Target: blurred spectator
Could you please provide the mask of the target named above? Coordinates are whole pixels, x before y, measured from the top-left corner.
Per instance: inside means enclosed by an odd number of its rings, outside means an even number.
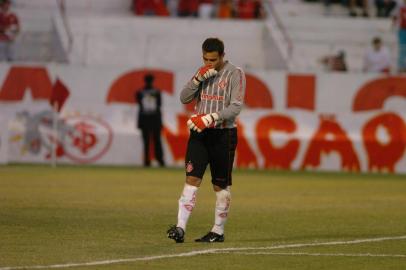
[[[199,0],[179,0],[178,5],[178,16],[181,17],[189,17],[187,16],[197,17],[198,15],[199,4]]]
[[[262,4],[263,3],[259,0],[238,0],[237,5],[236,14],[237,12],[236,17],[240,18],[241,19],[259,19],[264,17],[264,12]]]
[[[171,16],[177,16],[178,14],[178,2],[180,1],[176,0],[166,0],[166,4],[168,11],[169,12]]]
[[[373,45],[369,48],[368,48],[365,54],[364,59],[363,72],[383,72],[388,73],[390,70],[390,54],[388,48],[382,44],[382,40],[378,37],[373,38],[371,44]]]
[[[358,8],[360,8],[362,13],[360,14],[364,17],[369,17],[369,11],[368,13],[369,4],[368,6],[369,1],[367,0],[349,0],[349,14],[351,17],[355,17],[358,16],[357,9]]]
[[[344,72],[348,71],[346,61],[346,57],[345,52],[341,50],[335,55],[330,55],[326,56],[321,59],[321,62],[325,67],[327,71],[339,71]]]
[[[213,0],[200,0],[199,8],[198,9],[198,13],[200,18],[212,18],[214,15],[214,5]]]
[[[0,61],[14,61],[14,42],[20,30],[19,20],[16,14],[10,11],[10,4],[11,4],[9,0],[2,0],[0,3]]]
[[[252,19],[254,18],[255,8],[254,1],[250,0],[238,0],[237,7],[237,14],[236,14],[239,19]]]
[[[136,15],[155,16],[172,16],[176,15],[180,17],[219,18],[229,18],[252,19],[261,19],[266,17],[266,13],[263,4],[263,0],[132,0],[132,7]],[[328,2],[332,0],[324,0]],[[339,0],[343,2],[347,0]]]
[[[165,16],[169,16],[169,12],[164,1],[165,0],[133,0],[133,8],[136,15],[145,15],[150,16],[148,15]]]
[[[220,0],[217,5],[216,10],[216,17],[222,19],[226,19],[234,17],[234,11],[233,0]]]
[[[258,19],[262,19],[265,18],[265,10],[262,4],[262,1],[260,0],[254,0],[254,18]]]
[[[397,2],[394,0],[375,0],[376,12],[376,16],[379,17],[389,17],[391,13],[396,6]]]
[[[396,8],[396,10],[393,17],[393,26],[396,26],[398,30],[398,71],[401,72],[406,72],[406,0],[403,0],[403,4],[401,1]]]

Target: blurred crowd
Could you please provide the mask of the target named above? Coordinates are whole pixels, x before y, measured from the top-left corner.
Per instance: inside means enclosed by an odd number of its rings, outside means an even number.
[[[365,51],[363,61],[362,72],[371,72],[390,73],[394,71],[402,73],[406,72],[406,0],[375,0],[376,10],[375,16],[379,18],[392,18],[392,28],[397,34],[397,47],[398,51],[397,56],[397,70],[395,69],[395,65],[391,63],[391,55],[394,53],[385,45],[385,41],[377,36],[372,39],[370,45]],[[340,49],[336,54],[331,55],[327,55],[321,58],[320,61],[328,71],[337,71],[344,72],[349,70],[346,62],[346,52]],[[363,1],[350,4],[349,15],[353,17],[356,16],[361,15],[365,17],[369,17],[369,8],[363,4],[369,1],[363,0]],[[361,9],[359,14],[355,9],[355,5]]]
[[[340,5],[347,9],[348,9],[348,15],[351,17],[355,17],[359,16],[364,17],[372,17],[387,18],[391,16],[398,5],[399,6],[402,2],[402,0],[304,0],[310,2],[320,1],[325,5],[326,15],[330,14],[331,5],[336,4]]]
[[[182,17],[211,18],[228,19],[232,18],[241,19],[261,19],[265,17],[265,14],[262,0],[133,0],[133,10],[136,15],[174,16]]]
[[[391,63],[392,56],[395,52],[390,50],[386,45],[384,40],[379,37],[375,37],[370,40],[370,46],[365,48],[362,70],[365,72],[375,72],[392,73],[393,71],[406,72],[406,0],[296,0],[305,2],[316,1],[321,2],[327,7],[333,4],[337,4],[344,5],[344,9],[348,9],[348,15],[352,17],[360,16],[365,17],[392,18],[392,29],[397,35],[398,46],[397,59],[397,64]],[[132,0],[132,10],[136,15],[145,16],[162,16],[199,18],[206,19],[212,18],[223,19],[266,19],[265,5],[267,1],[263,0]],[[0,0],[0,61],[12,61],[16,59],[15,54],[15,44],[20,32],[20,24],[18,16],[12,10],[12,0]],[[332,71],[346,72],[353,69],[347,65],[346,51],[341,49],[330,55],[326,55],[317,60],[324,66],[325,70]],[[375,3],[375,8],[368,6],[368,3]]]
[[[0,0],[0,61],[14,61],[14,43],[17,36],[20,30],[19,20],[16,14],[10,10],[11,3],[10,0]]]
[[[368,73],[385,73],[387,74],[391,72],[391,55],[390,51],[386,45],[385,45],[380,37],[376,36],[371,41],[370,45],[366,48],[364,53],[363,60],[362,71]],[[326,71],[346,72],[349,71],[346,54],[345,50],[340,50],[335,54],[331,55],[327,55],[321,58],[320,61],[324,66]]]

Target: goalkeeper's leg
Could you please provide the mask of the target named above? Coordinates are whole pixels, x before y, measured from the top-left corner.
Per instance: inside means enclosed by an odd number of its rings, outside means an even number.
[[[196,202],[197,191],[202,181],[203,176],[208,163],[208,154],[204,142],[204,137],[196,132],[191,132],[186,153],[185,161],[186,181],[180,198],[178,202],[178,220],[176,226],[172,226],[176,229],[168,231],[168,237],[175,240],[177,242],[183,242],[184,234],[187,224]]]
[[[223,189],[219,191],[216,191],[216,200],[215,213],[215,217],[214,224],[211,230],[211,232],[215,232],[219,235],[224,235],[224,226],[227,220],[230,205],[231,199],[231,193],[229,187],[227,189]]]
[[[195,206],[196,202],[196,198],[198,187],[196,186],[190,185],[187,183],[185,183],[182,194],[178,202],[178,218],[177,227],[178,227],[182,228],[185,232],[188,220]]]
[[[208,131],[213,137],[217,139],[218,144],[212,146],[210,158],[210,166],[211,170],[213,187],[216,194],[215,221],[211,231],[222,237],[221,240],[224,240],[224,227],[227,220],[231,201],[231,194],[230,190],[232,183],[232,172],[236,147],[237,145],[237,130],[234,128],[230,129],[222,129],[224,130],[208,129]]]
[[[182,192],[182,194],[178,202],[178,219],[177,224],[172,226],[167,232],[168,238],[175,240],[176,243],[183,243],[186,229],[187,223],[196,203],[196,197],[197,191],[201,181],[199,178],[193,177],[188,176]],[[192,178],[192,180],[189,179]]]
[[[196,198],[197,190],[201,183],[206,167],[208,163],[208,153],[205,144],[204,136],[195,132],[191,132],[188,143],[185,160],[186,182],[180,199],[179,200],[178,217],[178,221],[177,226],[182,228],[184,231],[186,228],[187,222],[194,207],[196,202]]]

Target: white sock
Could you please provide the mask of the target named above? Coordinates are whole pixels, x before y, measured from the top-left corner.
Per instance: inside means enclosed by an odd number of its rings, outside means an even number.
[[[215,223],[211,231],[221,235],[224,234],[224,226],[227,220],[231,199],[231,194],[229,188],[216,192],[216,197],[217,197],[216,201],[215,214]]]
[[[185,185],[182,194],[178,202],[179,202],[178,215],[178,220],[177,227],[181,227],[185,232],[186,230],[186,226],[191,213],[195,205],[196,201],[196,195],[198,188],[198,187],[186,184]]]

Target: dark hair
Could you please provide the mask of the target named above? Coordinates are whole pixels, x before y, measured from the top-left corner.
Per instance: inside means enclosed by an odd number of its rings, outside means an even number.
[[[380,37],[374,37],[372,41],[373,44],[381,43],[381,41]]]
[[[224,54],[224,45],[223,41],[218,38],[208,38],[203,42],[202,46],[202,50],[205,52],[218,52],[220,56]]]
[[[147,84],[151,84],[154,80],[154,75],[150,74],[146,74],[144,78],[144,82]]]

